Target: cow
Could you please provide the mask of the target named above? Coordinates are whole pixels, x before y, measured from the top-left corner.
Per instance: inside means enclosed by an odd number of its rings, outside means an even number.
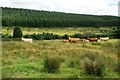
[[[103,41],[108,41],[109,39],[109,37],[100,37],[100,40]]]
[[[72,43],[78,43],[80,40],[80,38],[73,38],[69,37],[69,42]]]
[[[88,42],[97,42],[98,40],[98,38],[88,38],[86,39],[90,41]]]
[[[32,39],[30,38],[31,39],[27,38],[21,38],[23,42],[31,42],[32,44]]]
[[[69,40],[62,40],[62,42],[67,43],[65,42],[69,42]]]
[[[80,41],[83,42],[86,40],[84,38],[80,38]]]

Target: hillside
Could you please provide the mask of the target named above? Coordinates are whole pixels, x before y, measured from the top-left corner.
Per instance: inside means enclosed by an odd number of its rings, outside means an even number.
[[[46,11],[40,10],[42,11],[34,10],[24,9],[12,8],[8,8],[4,7],[3,9],[2,7],[2,25],[5,26],[19,26],[36,27],[89,27],[93,26],[96,27],[113,26],[117,26],[118,22],[118,17],[114,16],[102,16],[92,15],[76,14],[70,13],[56,12]]]

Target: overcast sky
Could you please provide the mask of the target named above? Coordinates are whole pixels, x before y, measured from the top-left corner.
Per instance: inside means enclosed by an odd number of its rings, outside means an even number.
[[[14,0],[0,0],[0,7],[9,7],[22,8],[33,9],[40,10],[55,11],[64,12],[71,13],[86,14],[102,15],[111,15],[118,16],[118,4],[119,0],[18,0],[20,1]]]

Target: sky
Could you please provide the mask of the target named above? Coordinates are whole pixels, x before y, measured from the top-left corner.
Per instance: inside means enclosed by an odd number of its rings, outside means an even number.
[[[28,9],[43,10],[52,11],[63,12],[70,13],[85,14],[100,15],[111,15],[118,16],[118,4],[119,0],[18,0],[20,1],[14,0],[0,0],[0,7],[6,7],[23,8]]]

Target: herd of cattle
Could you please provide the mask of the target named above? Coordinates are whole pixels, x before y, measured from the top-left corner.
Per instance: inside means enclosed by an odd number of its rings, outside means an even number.
[[[109,37],[100,37],[99,39],[97,38],[86,38],[88,39],[80,38],[73,38],[69,37],[69,39],[63,40],[61,41],[66,43],[67,42],[73,43],[84,42],[85,40],[89,40],[89,42],[96,42],[100,39],[102,41],[108,41],[109,39]],[[22,38],[20,39],[24,42],[28,42],[32,43],[33,39],[32,41],[32,38],[27,39],[29,38]]]
[[[63,40],[61,41],[66,43],[67,42],[73,43],[84,42],[85,40],[89,40],[89,42],[97,42],[99,39],[97,38],[86,38],[88,39],[80,38],[73,38],[69,37],[69,39]],[[109,37],[100,37],[101,42],[102,41],[108,41],[109,39]]]

